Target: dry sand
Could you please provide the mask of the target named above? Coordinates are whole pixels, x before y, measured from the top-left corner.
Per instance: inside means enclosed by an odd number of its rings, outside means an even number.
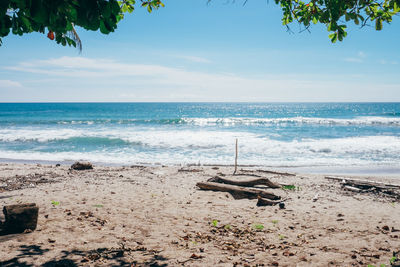
[[[393,252],[400,250],[400,213],[400,202],[372,194],[360,194],[343,191],[338,183],[329,181],[320,175],[283,176],[259,173],[276,182],[296,185],[300,190],[292,191],[277,189],[269,190],[285,198],[286,210],[276,206],[256,207],[256,200],[235,200],[227,193],[197,190],[195,182],[204,181],[218,173],[231,174],[233,168],[191,167],[192,171],[179,171],[179,167],[109,167],[95,166],[94,170],[71,171],[68,166],[25,164],[2,164],[0,166],[0,207],[4,205],[35,202],[40,208],[38,226],[33,233],[0,236],[0,266],[118,266],[122,265],[133,266],[313,266],[360,266],[388,264]],[[400,184],[400,177],[391,177],[391,181]],[[314,202],[313,198],[318,192],[318,200]]]

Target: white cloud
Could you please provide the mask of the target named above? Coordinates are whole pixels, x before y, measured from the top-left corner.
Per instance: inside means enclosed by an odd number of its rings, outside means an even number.
[[[351,101],[364,101],[359,97],[372,97],[384,90],[400,90],[399,84],[389,84],[362,82],[356,74],[349,74],[336,76],[330,75],[300,74],[284,74],[278,75],[272,74],[260,75],[256,78],[230,73],[216,73],[208,71],[194,71],[186,69],[153,64],[124,63],[107,59],[95,59],[80,57],[62,57],[45,60],[23,62],[7,69],[22,72],[37,74],[37,79],[59,79],[50,86],[46,96],[54,100],[61,101],[67,99],[71,101],[346,101],[351,95]],[[35,83],[36,88],[45,88]],[[58,90],[56,95],[54,90]]]
[[[356,63],[360,63],[364,62],[365,57],[366,59],[366,54],[364,52],[360,51],[359,51],[355,57],[350,57],[344,58],[344,61],[349,62]]]
[[[175,57],[180,58],[193,62],[198,63],[211,63],[211,61],[210,60],[203,57],[191,56],[180,55]]]
[[[0,88],[5,88],[18,87],[22,87],[21,83],[15,81],[7,80],[0,80]]]
[[[392,65],[396,65],[399,63],[396,61],[388,61],[383,59],[379,61],[380,64],[385,65],[389,64]]]

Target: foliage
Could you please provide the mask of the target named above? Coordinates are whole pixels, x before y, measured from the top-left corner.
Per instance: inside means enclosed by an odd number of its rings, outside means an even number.
[[[125,0],[121,1],[113,0],[0,0],[0,46],[2,42],[1,38],[5,37],[11,32],[16,35],[22,35],[27,33],[36,32],[44,33],[48,30],[48,38],[55,41],[59,44],[72,46],[76,47],[78,39],[74,27],[78,26],[87,30],[96,31],[100,30],[101,33],[108,34],[117,28],[117,23],[123,18],[125,13],[131,13],[135,8],[136,0]],[[162,0],[141,0],[141,6],[147,8],[148,12],[163,6]]]
[[[213,226],[216,227],[217,227],[218,223],[218,220],[213,220],[212,223]]]
[[[61,203],[58,201],[51,201],[51,203],[53,206],[57,206]]]
[[[253,227],[257,230],[263,231],[262,230],[264,229],[264,225],[262,224],[254,224]]]
[[[0,46],[3,38],[11,32],[18,35],[34,32],[44,33],[48,31],[48,38],[55,41],[59,44],[73,46],[80,46],[80,40],[74,27],[78,26],[90,31],[99,31],[104,34],[108,34],[116,29],[119,21],[124,18],[124,14],[133,12],[137,4],[135,0],[4,0],[0,0]],[[400,12],[400,0],[312,0],[308,2],[296,0],[274,0],[280,6],[283,12],[282,24],[289,28],[289,24],[296,21],[303,26],[303,30],[308,30],[311,24],[325,24],[332,42],[341,41],[347,36],[347,23],[351,22],[362,27],[366,26],[370,22],[374,23],[376,30],[381,30],[384,22],[390,23],[395,15]],[[164,5],[160,0],[141,0],[140,5],[150,12]]]
[[[283,184],[282,189],[287,190],[295,190],[296,188],[296,186],[294,185],[284,185]]]
[[[400,12],[400,0],[312,0],[307,3],[303,1],[293,0],[275,0],[275,2],[281,6],[283,13],[282,23],[287,26],[295,20],[307,30],[310,27],[311,23],[315,24],[320,23],[326,25],[328,31],[330,32],[329,37],[334,44],[337,40],[342,41],[347,35],[346,29],[347,27],[346,23],[351,21],[362,27],[368,24],[368,22],[374,22],[376,30],[381,30],[383,26],[383,22],[390,23],[395,15]]]

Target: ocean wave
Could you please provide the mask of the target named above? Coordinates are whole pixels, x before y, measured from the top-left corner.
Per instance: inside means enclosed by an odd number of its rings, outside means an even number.
[[[171,131],[161,130],[135,131],[128,129],[123,130],[119,129],[88,132],[88,131],[68,129],[50,131],[50,130],[25,130],[20,131],[0,130],[0,158],[7,158],[37,160],[73,160],[84,159],[100,162],[121,163],[125,164],[143,162],[172,164],[189,163],[232,164],[234,156],[234,147],[235,139],[239,139],[239,163],[244,164],[253,164],[273,166],[307,166],[334,165],[341,166],[377,164],[386,164],[398,166],[400,161],[400,136],[372,136],[317,139],[313,138],[285,141],[273,139],[253,133],[246,132],[193,130],[175,130]],[[38,145],[25,145],[26,142],[42,142]],[[23,149],[17,150],[13,149],[17,144]]]
[[[182,120],[188,124],[201,125],[233,125],[262,125],[285,124],[303,124],[326,125],[379,125],[400,126],[400,118],[393,118],[381,117],[370,116],[366,117],[359,117],[347,119],[329,118],[307,117],[300,117],[278,118],[187,118]]]
[[[388,126],[400,126],[400,117],[399,113],[385,113],[384,116],[361,116],[353,118],[332,118],[310,117],[305,117],[301,116],[297,117],[269,118],[234,117],[220,118],[176,118],[154,119],[104,119],[82,120],[43,120],[21,121],[0,121],[0,124],[19,125],[89,125],[173,125],[183,125],[206,126],[258,126],[269,126],[287,124],[321,125],[339,125],[349,126],[353,125]]]

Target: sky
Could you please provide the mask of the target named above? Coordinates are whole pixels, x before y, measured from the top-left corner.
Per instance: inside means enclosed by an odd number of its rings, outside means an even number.
[[[215,0],[208,4],[206,0],[164,0],[165,7],[150,13],[139,7],[120,22],[116,31],[108,35],[77,28],[78,33],[83,43],[83,50],[80,54],[76,48],[58,45],[47,38],[45,34],[33,33],[22,36],[9,35],[3,39],[3,44],[0,48],[0,102],[209,102],[400,102],[400,51],[398,47],[400,40],[400,17],[395,17],[391,25],[385,24],[382,31],[375,31],[373,27],[360,28],[350,23],[347,36],[343,42],[331,43],[325,25],[313,25],[309,32],[301,32],[298,24],[291,24],[291,33],[281,24],[282,10],[272,1],[249,1],[243,6],[243,1]]]

